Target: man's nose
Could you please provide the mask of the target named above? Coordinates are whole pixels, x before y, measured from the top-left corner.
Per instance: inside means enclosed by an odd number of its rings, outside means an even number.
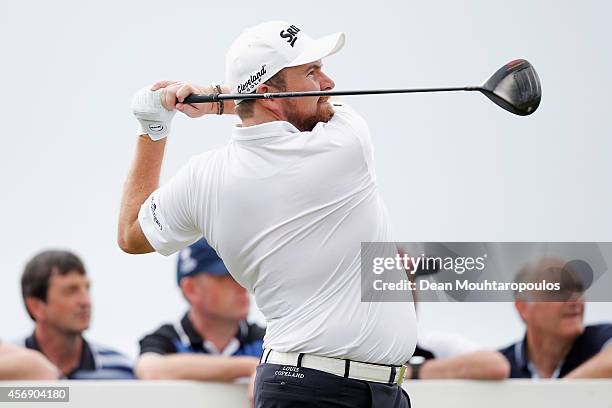
[[[581,293],[579,294],[574,293],[571,296],[566,302],[567,307],[574,309],[575,308],[576,309],[581,308],[584,304],[584,299]]]
[[[84,290],[86,291],[82,291],[80,295],[78,300],[80,305],[82,306],[89,307],[91,306],[91,298],[90,294],[88,290]]]
[[[238,294],[248,293],[248,291],[244,287],[239,284],[237,284],[235,288],[236,292],[240,293]]]
[[[247,292],[247,289],[245,288],[236,281],[232,279],[232,284],[233,290],[239,293],[246,292]]]
[[[328,76],[325,73],[321,72],[321,80],[320,78],[321,90],[325,91],[333,89],[335,86],[335,82]]]

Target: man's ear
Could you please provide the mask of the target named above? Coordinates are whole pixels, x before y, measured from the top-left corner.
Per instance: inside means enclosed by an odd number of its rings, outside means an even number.
[[[514,304],[517,311],[523,322],[526,322],[528,317],[529,311],[529,306],[528,302],[520,300],[515,300]]]
[[[195,293],[195,283],[192,277],[188,276],[181,279],[180,286],[184,296],[189,303],[191,303]]]
[[[260,99],[256,101],[259,105],[270,112],[280,120],[284,120],[285,119],[280,102],[280,99]],[[269,86],[265,84],[260,84],[256,89],[256,93],[278,92],[278,90]]]
[[[28,311],[34,319],[36,321],[41,321],[44,315],[44,310],[46,306],[45,302],[37,298],[31,297],[27,297],[25,300],[25,304]]]
[[[258,93],[263,93],[272,92],[271,88],[267,85],[264,83],[259,85],[258,85],[255,92]]]

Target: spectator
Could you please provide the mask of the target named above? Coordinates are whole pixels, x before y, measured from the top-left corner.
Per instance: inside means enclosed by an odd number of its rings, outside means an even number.
[[[40,353],[36,351],[26,349],[10,344],[0,344],[0,381],[5,380],[53,380],[58,378],[59,374],[59,370]]]
[[[137,363],[135,371],[138,377],[144,379],[180,379],[228,381],[243,377],[251,376],[254,372],[262,352],[264,329],[258,326],[247,323],[246,319],[249,309],[249,297],[247,291],[234,280],[217,254],[203,239],[178,253],[177,280],[184,296],[190,306],[188,311],[176,324],[165,324],[152,333],[144,337],[140,342],[140,358]]]
[[[36,325],[33,334],[25,340],[25,347],[41,352],[69,379],[118,379],[133,378],[132,365],[124,356],[112,350],[87,341],[83,338],[83,332],[89,328],[91,316],[90,283],[83,263],[77,256],[69,252],[53,250],[40,253],[29,261],[24,271],[21,282],[23,299],[28,313]]]
[[[511,366],[510,378],[612,378],[612,324],[603,324],[584,326],[583,320],[585,304],[582,294],[583,286],[563,260],[556,258],[544,258],[523,266],[516,279],[517,282],[533,283],[544,281],[561,283],[561,290],[553,297],[554,292],[543,292],[515,293],[515,307],[526,326],[526,334],[523,340],[506,348],[501,351],[508,360]]]

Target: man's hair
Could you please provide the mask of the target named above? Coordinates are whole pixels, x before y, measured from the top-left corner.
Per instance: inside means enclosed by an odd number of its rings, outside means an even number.
[[[235,111],[238,116],[242,119],[249,118],[253,116],[254,110],[254,105],[257,100],[244,100],[236,106]],[[263,83],[266,85],[271,86],[277,89],[282,92],[286,90],[285,68]]]
[[[33,257],[27,264],[22,275],[21,282],[22,295],[24,303],[29,296],[40,300],[46,302],[50,279],[53,274],[65,275],[75,271],[81,275],[85,275],[86,271],[81,259],[71,252],[59,250],[49,250],[40,253]],[[28,309],[26,303],[26,309],[32,320],[35,320]]]
[[[574,270],[569,263],[562,259],[557,257],[543,257],[526,263],[520,270],[515,277],[514,282],[520,284],[533,284],[544,281],[559,284],[560,291],[549,291],[527,290],[520,292],[516,289],[514,294],[515,300],[530,301],[540,301],[545,299],[551,301],[562,301],[567,300],[572,293],[580,293],[584,291],[584,284],[581,279],[579,272]]]

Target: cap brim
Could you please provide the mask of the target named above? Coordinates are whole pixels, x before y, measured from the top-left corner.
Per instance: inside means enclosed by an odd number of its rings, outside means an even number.
[[[297,66],[313,62],[336,53],[342,49],[345,43],[345,34],[343,32],[332,34],[313,41],[298,57],[285,67],[290,67]]]

